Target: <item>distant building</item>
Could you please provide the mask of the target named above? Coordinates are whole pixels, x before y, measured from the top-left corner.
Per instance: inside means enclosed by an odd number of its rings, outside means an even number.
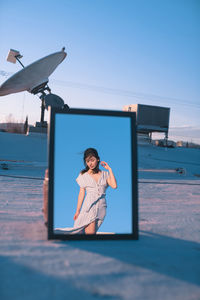
[[[188,142],[181,141],[177,141],[176,144],[177,147],[187,147],[187,149],[189,145]]]
[[[177,141],[176,144],[177,148],[178,147],[193,148],[200,149],[200,145],[195,143],[182,141]]]
[[[151,139],[152,137],[152,133],[155,132],[164,133],[165,135],[165,140],[169,139],[168,138],[169,122],[170,112],[170,108],[167,107],[155,106],[140,104],[129,104],[131,105],[126,105],[123,107],[123,111],[137,112],[136,113],[136,118],[137,130],[138,134],[142,135],[147,136]]]
[[[163,140],[154,140],[153,143],[155,146],[164,147],[168,146],[166,147],[171,148],[175,148],[176,146],[176,142],[175,142],[171,140],[167,140],[167,146],[165,140],[161,139]]]
[[[0,131],[3,132],[17,133],[22,134],[23,132],[23,128],[24,124],[22,123],[10,122],[6,122],[8,123],[0,123]]]
[[[27,131],[27,135],[44,134],[46,135],[47,133],[47,123],[45,120],[42,124],[42,122],[37,122],[36,121],[35,126],[29,125]]]

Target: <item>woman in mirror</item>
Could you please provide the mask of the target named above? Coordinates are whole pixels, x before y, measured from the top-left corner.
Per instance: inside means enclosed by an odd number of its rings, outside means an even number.
[[[108,186],[112,187],[113,189],[117,189],[117,183],[115,177],[111,168],[107,162],[103,161],[102,160],[100,164],[100,158],[96,149],[92,148],[89,148],[84,151],[84,156],[83,158],[85,167],[80,173],[76,180],[80,188],[78,197],[77,208],[74,217],[74,228],[65,229],[65,233],[72,234],[96,234],[104,219],[106,215],[106,190]],[[103,171],[99,169],[99,164],[107,170],[103,170]]]
[[[114,189],[116,189],[117,185],[115,177],[111,168],[104,160],[100,164],[100,159],[97,150],[93,148],[87,148],[84,153],[84,159],[85,169],[82,170],[76,180],[80,187],[76,212],[74,216],[75,223],[74,224],[74,228],[80,229],[81,233],[85,232],[85,234],[95,234],[103,222],[106,214],[106,209],[107,205],[106,202],[105,193],[108,186],[110,186]],[[99,164],[104,167],[108,171],[101,171],[99,168]]]

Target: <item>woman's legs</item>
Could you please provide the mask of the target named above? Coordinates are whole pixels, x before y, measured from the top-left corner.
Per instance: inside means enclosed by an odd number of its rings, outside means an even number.
[[[86,227],[85,228],[85,234],[96,234],[96,220],[91,223]]]

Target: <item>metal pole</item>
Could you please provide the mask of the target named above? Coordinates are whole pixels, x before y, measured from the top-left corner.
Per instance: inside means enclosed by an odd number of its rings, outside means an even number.
[[[21,62],[18,57],[18,55],[15,56],[15,57],[18,62],[20,63],[23,68],[25,67]],[[20,55],[20,57],[21,57],[21,56]]]
[[[42,101],[41,108],[41,119],[40,121],[43,125],[44,121],[44,114],[45,108],[44,99],[42,96],[41,101]]]

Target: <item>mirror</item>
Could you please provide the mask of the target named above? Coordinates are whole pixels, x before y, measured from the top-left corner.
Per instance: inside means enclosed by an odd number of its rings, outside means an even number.
[[[137,162],[136,139],[135,113],[115,111],[89,110],[81,109],[63,109],[51,108],[50,117],[49,146],[49,187],[48,239],[138,239],[137,177]],[[97,150],[97,157],[93,152],[88,156],[89,160],[84,161],[84,153],[87,148]],[[78,205],[81,208],[76,217],[74,217],[77,211]],[[79,192],[81,193],[81,199],[78,204]],[[90,232],[92,222],[95,227]],[[79,173],[85,168],[85,173],[81,174]],[[92,170],[97,167],[97,174]],[[102,166],[102,161],[107,163]],[[99,157],[99,171],[98,168],[98,159]]]

